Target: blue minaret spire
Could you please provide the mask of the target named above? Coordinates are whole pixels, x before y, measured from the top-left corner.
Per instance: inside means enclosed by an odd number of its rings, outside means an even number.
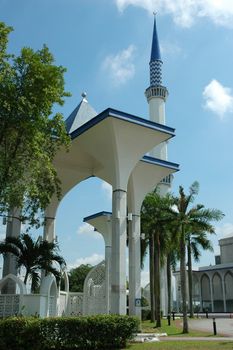
[[[163,61],[162,63],[161,57],[159,43],[157,31],[156,22],[156,15],[154,12],[154,25],[152,42],[151,53],[150,64],[149,62],[150,68],[150,86],[161,86],[162,84],[162,67]]]
[[[166,87],[163,86],[162,81],[162,68],[163,62],[161,58],[161,56],[158,36],[156,22],[156,15],[154,12],[154,22],[153,33],[151,51],[151,55],[149,64],[150,68],[150,86],[146,89],[145,93],[148,103],[152,100],[151,99],[157,98],[162,99],[163,99],[165,102],[168,95],[168,91]]]

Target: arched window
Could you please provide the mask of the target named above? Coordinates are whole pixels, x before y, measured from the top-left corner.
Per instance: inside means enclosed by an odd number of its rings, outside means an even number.
[[[204,274],[201,279],[201,289],[202,301],[202,305],[203,311],[207,309],[209,310],[207,311],[212,311],[211,299],[210,286],[210,280],[207,274]]]
[[[225,283],[226,302],[226,311],[229,312],[233,312],[233,275],[231,271],[228,271],[225,275],[224,281]]]
[[[213,277],[212,279],[213,291],[214,312],[224,312],[223,295],[222,284],[222,280],[220,275],[216,272]]]

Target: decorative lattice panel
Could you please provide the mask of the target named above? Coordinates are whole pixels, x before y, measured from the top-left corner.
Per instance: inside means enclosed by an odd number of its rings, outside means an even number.
[[[84,285],[84,314],[90,315],[107,313],[106,304],[106,295],[105,272],[105,261],[103,261],[93,268],[89,273],[86,278]]]
[[[0,317],[4,317],[16,315],[18,314],[20,310],[19,311],[20,299],[20,295],[16,295],[16,294],[11,295],[7,294],[7,295],[2,294],[1,296],[0,294]]]
[[[72,315],[82,315],[83,313],[83,293],[70,293],[69,296],[69,308],[68,306],[69,314]]]

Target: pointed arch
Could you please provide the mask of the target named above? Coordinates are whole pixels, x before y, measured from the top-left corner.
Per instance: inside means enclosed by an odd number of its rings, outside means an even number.
[[[228,270],[225,274],[224,278],[225,288],[226,306],[226,312],[233,312],[233,276],[233,272],[230,270]]]
[[[69,293],[69,278],[67,270],[63,270],[61,275],[61,279],[65,280],[64,281],[64,288],[61,290],[66,292]]]
[[[220,276],[219,272],[215,272],[213,275],[212,280],[213,291],[213,295],[214,311],[217,312],[224,312],[223,294],[222,281],[221,274]]]
[[[106,307],[106,303],[105,272],[105,261],[103,260],[90,271],[86,277],[84,284],[83,312],[85,316],[85,314],[90,314],[96,314],[107,313]]]
[[[211,297],[210,284],[210,280],[209,276],[205,273],[201,276],[201,288],[202,304],[202,308],[203,310],[207,309],[210,311],[212,310],[211,303]]]
[[[25,285],[22,280],[18,277],[12,274],[9,274],[4,277],[4,278],[0,280],[0,292],[2,289],[9,280],[13,281],[14,282],[18,285],[20,292],[21,295],[26,294],[27,294],[26,286]]]
[[[55,277],[51,274],[49,274],[43,278],[41,284],[40,290],[40,294],[45,296],[47,300],[46,311],[46,316],[56,316],[57,312],[57,304],[58,290],[56,281]]]

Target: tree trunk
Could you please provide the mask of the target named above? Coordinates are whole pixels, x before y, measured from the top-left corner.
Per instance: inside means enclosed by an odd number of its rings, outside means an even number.
[[[149,254],[150,280],[150,293],[151,311],[151,322],[155,322],[155,311],[154,288],[154,239],[153,234],[151,234],[149,240]]]
[[[171,257],[170,252],[167,257],[167,280],[168,296],[168,316],[172,315],[171,314]]]
[[[180,269],[181,289],[182,302],[183,314],[183,333],[188,333],[188,325],[187,310],[187,306],[186,283],[186,265],[185,252],[186,248],[185,243],[185,237],[184,228],[182,224],[181,230],[180,249]]]
[[[192,290],[192,261],[191,248],[190,241],[189,239],[187,248],[188,262],[188,280],[189,298],[189,304],[190,318],[193,318],[194,316],[193,311],[193,307]]]
[[[24,284],[26,285],[27,284],[27,280],[29,275],[29,271],[26,270],[25,276],[24,279]]]
[[[155,257],[154,255],[155,269],[155,306],[156,310],[155,314],[156,322],[156,327],[161,327],[161,315],[160,310],[161,306],[160,299],[160,246],[159,233],[157,232],[155,236],[155,247],[154,251]]]

